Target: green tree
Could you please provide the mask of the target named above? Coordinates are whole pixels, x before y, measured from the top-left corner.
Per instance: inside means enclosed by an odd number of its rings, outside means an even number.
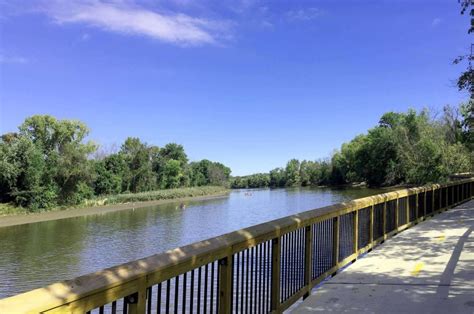
[[[282,168],[276,168],[272,170],[271,170],[269,176],[270,174],[270,179],[269,186],[274,187],[284,187],[286,184],[286,177],[285,170]]]
[[[156,174],[153,172],[152,163],[152,159],[150,155],[150,150],[147,144],[140,141],[141,139],[129,137],[125,141],[121,148],[120,152],[128,166],[128,170],[125,174],[127,176],[123,178],[124,182],[125,190],[136,193],[137,192],[149,191],[155,189],[157,180]]]
[[[470,94],[470,98],[474,100],[474,70],[472,66],[472,62],[474,59],[472,52],[473,45],[471,43],[471,52],[457,57],[452,63],[457,64],[467,62],[466,70],[462,72],[457,81],[457,86],[460,91],[466,91]],[[467,12],[469,12],[470,20],[470,25],[468,29],[468,34],[474,32],[474,9],[472,8],[474,5],[474,1],[470,0],[458,0],[461,5],[461,14],[463,15]],[[472,115],[474,111],[473,112],[471,107],[470,115]]]
[[[163,178],[161,182],[161,187],[164,188],[176,188],[180,187],[183,174],[183,173],[180,161],[174,159],[171,159],[167,160],[163,168],[162,174]]]
[[[0,162],[0,185],[2,189],[1,197],[3,201],[13,201],[17,204],[25,207],[29,207],[35,210],[42,207],[55,205],[56,201],[56,195],[53,195],[53,199],[45,200],[52,195],[45,195],[46,191],[42,185],[42,178],[45,168],[42,152],[35,146],[31,140],[23,136],[19,136],[6,142],[3,139],[0,143],[0,150],[2,158]]]
[[[127,184],[124,182],[125,178],[129,177],[129,171],[128,166],[123,154],[111,154],[103,159],[95,162],[95,168],[96,176],[94,184],[95,192],[97,195],[106,194],[118,194],[122,192],[127,191]]]
[[[299,160],[295,159],[291,159],[287,164],[285,169],[286,177],[286,186],[297,186],[301,185],[300,168],[300,164]]]
[[[58,120],[52,116],[44,115],[36,115],[26,119],[24,123],[19,127],[19,137],[27,139],[33,143],[36,148],[41,154],[44,171],[41,174],[41,185],[45,195],[49,195],[52,200],[57,193],[56,203],[61,204],[74,204],[80,201],[84,197],[90,196],[91,193],[90,184],[93,177],[93,169],[89,160],[89,156],[96,150],[96,146],[91,142],[84,142],[89,131],[85,124],[79,121],[73,120]],[[53,202],[48,201],[48,206],[53,205]],[[43,201],[41,206],[46,206]]]

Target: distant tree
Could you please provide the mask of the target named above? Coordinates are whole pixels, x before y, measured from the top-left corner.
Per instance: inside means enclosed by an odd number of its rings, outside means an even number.
[[[14,137],[5,142],[5,137],[0,143],[0,151],[2,158],[0,162],[0,175],[1,199],[3,202],[8,201],[13,201],[19,205],[36,209],[43,206],[42,194],[45,192],[42,185],[42,181],[45,168],[45,164],[42,153],[33,143],[29,138],[23,137]],[[55,204],[56,200],[56,194],[53,201],[47,202]]]
[[[270,175],[267,173],[257,173],[252,175],[235,177],[231,179],[230,186],[233,188],[265,188],[270,186]]]
[[[461,104],[460,109],[461,116],[462,118],[460,124],[461,124],[462,140],[465,144],[467,148],[471,151],[471,157],[474,152],[474,99],[470,99],[467,103]]]
[[[300,164],[299,160],[295,159],[291,159],[287,164],[285,169],[286,177],[286,186],[297,186],[301,185],[300,168]]]
[[[156,181],[157,183],[156,175],[153,171],[152,166],[152,161],[149,148],[147,144],[142,142],[138,138],[129,137],[125,141],[121,148],[120,152],[128,166],[127,176],[123,178],[126,190],[134,193],[152,190],[156,188]]]
[[[182,179],[183,173],[181,165],[179,161],[174,159],[170,159],[168,160],[167,160],[163,168],[162,175],[161,188],[176,188],[180,187],[180,184]]]
[[[91,142],[84,142],[89,131],[85,124],[79,121],[73,120],[58,120],[52,116],[44,115],[36,115],[26,119],[24,123],[19,127],[20,133],[20,137],[28,138],[42,153],[44,164],[44,170],[42,174],[41,185],[47,190],[49,195],[57,194],[57,204],[74,204],[91,194],[90,184],[93,177],[93,169],[88,157],[96,150],[96,146]]]
[[[107,194],[118,194],[128,190],[128,186],[125,180],[130,177],[128,165],[123,154],[116,153],[108,156],[101,160],[95,160],[95,170],[96,174],[94,184],[95,193],[98,195]]]
[[[271,187],[284,187],[286,184],[286,177],[285,170],[282,168],[277,168],[272,170],[271,170],[269,174],[270,178],[269,185]]]
[[[176,160],[181,164],[179,165],[184,166],[188,161],[188,159],[183,146],[175,143],[169,143],[164,146],[160,151],[161,156],[164,160],[168,160],[172,159]]]

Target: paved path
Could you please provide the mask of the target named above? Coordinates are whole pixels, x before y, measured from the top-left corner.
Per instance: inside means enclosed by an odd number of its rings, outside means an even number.
[[[293,309],[292,313],[445,313],[474,313],[474,199],[455,208],[436,216],[393,237],[328,281],[319,288],[313,290],[312,295]]]

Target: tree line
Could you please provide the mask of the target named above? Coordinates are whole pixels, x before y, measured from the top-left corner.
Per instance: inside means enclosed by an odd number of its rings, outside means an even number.
[[[337,185],[365,183],[371,186],[386,186],[402,184],[420,184],[446,181],[452,173],[473,171],[474,126],[473,121],[474,100],[457,108],[445,106],[441,115],[434,117],[427,109],[420,112],[411,109],[405,113],[388,112],[381,117],[378,125],[361,135],[346,143],[328,159],[312,161],[292,159],[283,167],[274,169],[267,173],[260,173],[231,179],[231,188],[281,187]]]
[[[445,181],[452,173],[473,171],[473,116],[474,102],[472,101],[457,108],[445,106],[442,114],[435,117],[426,110],[418,112],[411,110],[405,113],[388,112],[381,117],[378,125],[341,146],[330,158],[312,161],[292,159],[283,167],[274,169],[269,172],[240,177],[230,177],[231,169],[221,163],[205,160],[190,162],[182,145],[170,143],[162,147],[147,144],[138,138],[128,137],[118,151],[107,154],[97,154],[98,146],[90,141],[85,140],[90,131],[84,123],[74,120],[59,120],[49,115],[36,115],[26,119],[16,133],[3,134],[0,138],[0,202],[8,202],[33,210],[78,204],[98,196],[145,192],[161,189],[208,186],[229,186],[233,188],[285,187],[304,186],[324,186],[363,183],[373,186],[385,186],[401,184],[420,184]]]
[[[212,185],[227,185],[231,170],[222,163],[205,160],[190,163],[182,145],[170,143],[162,147],[147,144],[138,138],[128,137],[117,152],[93,157],[98,148],[93,142],[85,140],[90,131],[84,123],[74,120],[59,120],[49,115],[36,115],[26,119],[17,132],[2,135],[0,139],[0,202],[8,202],[34,210],[81,203],[96,196],[126,193],[135,193],[163,189]]]

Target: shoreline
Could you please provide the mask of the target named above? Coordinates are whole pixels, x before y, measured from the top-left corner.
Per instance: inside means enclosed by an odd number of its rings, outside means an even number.
[[[36,213],[0,216],[0,228],[9,227],[33,223],[56,220],[80,217],[85,216],[105,214],[120,211],[172,203],[187,201],[201,201],[222,198],[228,195],[229,191],[212,194],[199,196],[157,200],[136,202],[98,206],[82,207]]]

